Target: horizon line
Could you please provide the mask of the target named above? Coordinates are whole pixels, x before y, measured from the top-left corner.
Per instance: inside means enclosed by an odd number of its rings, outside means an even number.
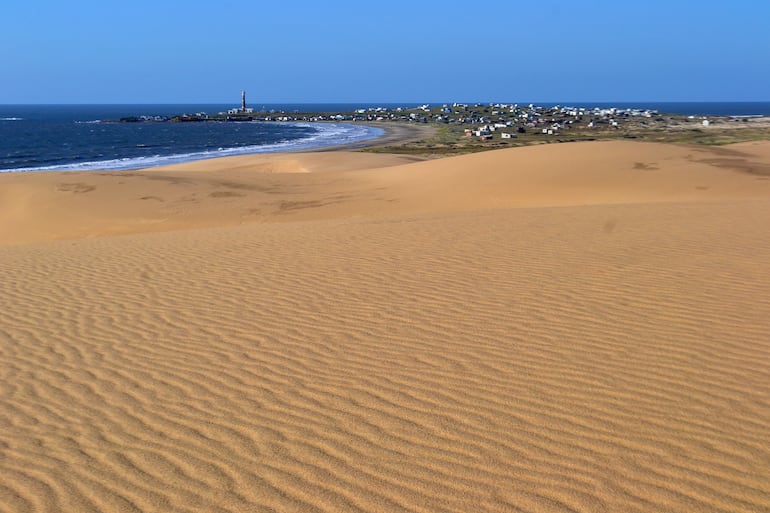
[[[389,105],[408,104],[430,105],[459,103],[460,104],[517,104],[521,105],[536,104],[568,104],[591,103],[611,104],[652,103],[666,104],[677,103],[770,103],[770,99],[766,100],[522,100],[518,101],[502,100],[471,101],[465,100],[411,101],[282,101],[260,102],[249,102],[251,106],[260,105],[328,105],[385,104]],[[179,102],[135,102],[110,102],[106,103],[100,102],[93,103],[83,102],[51,102],[31,103],[27,102],[11,103],[0,103],[3,106],[69,106],[82,105],[99,106],[148,105],[228,105],[235,102],[229,101],[201,101]]]

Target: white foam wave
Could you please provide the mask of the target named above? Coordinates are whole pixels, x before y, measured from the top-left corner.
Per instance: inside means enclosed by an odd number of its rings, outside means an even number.
[[[2,172],[53,171],[126,170],[139,169],[235,155],[281,152],[315,149],[324,147],[342,145],[359,142],[379,137],[384,131],[374,127],[331,123],[292,123],[293,126],[310,127],[316,130],[315,134],[296,140],[285,140],[274,144],[246,146],[163,156],[159,155],[124,158],[48,166],[0,170]]]
[[[23,118],[15,117],[2,117],[1,116],[0,121],[19,121],[23,120]]]

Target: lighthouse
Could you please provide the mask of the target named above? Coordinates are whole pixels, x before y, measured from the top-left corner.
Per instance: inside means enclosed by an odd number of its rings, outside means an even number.
[[[241,104],[240,109],[236,107],[228,110],[227,113],[229,115],[234,115],[249,114],[253,113],[253,108],[246,108],[246,94],[245,90],[242,90],[241,100]]]

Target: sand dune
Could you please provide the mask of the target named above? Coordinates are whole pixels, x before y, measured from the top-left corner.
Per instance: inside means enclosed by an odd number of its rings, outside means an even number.
[[[106,511],[532,512],[770,512],[770,263],[768,144],[755,144],[712,150],[624,142],[527,148],[434,161],[408,162],[396,157],[333,153],[215,161],[131,174],[47,174],[0,177],[4,246],[0,251],[0,512]],[[243,218],[246,207],[261,210]]]
[[[138,172],[19,173],[0,176],[0,245],[64,239],[282,221],[333,219],[506,208],[762,198],[770,196],[770,157],[767,143],[737,145],[731,148],[707,148],[631,142],[606,142],[552,145],[510,149],[422,162],[409,157],[343,152],[247,156],[204,161]]]

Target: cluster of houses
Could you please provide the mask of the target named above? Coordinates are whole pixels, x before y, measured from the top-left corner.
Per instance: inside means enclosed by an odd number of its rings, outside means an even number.
[[[222,121],[316,122],[321,121],[352,122],[397,122],[451,124],[468,126],[463,131],[466,137],[490,140],[494,138],[513,139],[522,134],[536,134],[546,136],[555,136],[574,129],[598,130],[615,130],[638,127],[645,128],[664,126],[672,119],[665,120],[656,110],[628,108],[618,108],[524,105],[505,103],[474,104],[460,103],[437,105],[424,104],[414,107],[377,107],[361,108],[346,112],[288,112],[272,110],[255,113],[251,107],[247,107],[244,90],[240,108],[235,108],[210,116],[204,113],[176,116],[171,118],[149,117],[124,119],[128,121]],[[706,128],[711,122],[703,118],[702,125]]]
[[[440,106],[433,106],[426,104],[410,108],[399,107],[395,108],[379,107],[355,110],[352,114],[335,116],[295,117],[291,120],[321,120],[330,119],[350,121],[400,121],[424,123],[457,124],[471,126],[463,131],[467,137],[477,137],[488,141],[498,134],[501,139],[517,138],[518,134],[529,133],[553,136],[575,128],[598,129],[619,129],[631,120],[644,125],[655,120],[663,121],[657,111],[646,109],[596,108],[560,106],[545,107],[532,104],[526,105],[498,103],[488,104],[477,104],[453,103]]]
[[[488,106],[482,111],[484,115],[479,115],[478,105],[473,109],[466,105],[454,104],[451,108],[452,113],[464,114],[456,117],[456,122],[480,125],[464,131],[467,137],[478,137],[485,141],[491,139],[495,132],[499,132],[502,139],[516,138],[518,134],[529,132],[548,136],[558,135],[563,131],[578,127],[590,129],[596,128],[619,129],[623,122],[631,118],[653,118],[659,115],[656,111],[640,109],[598,108],[586,108],[555,106],[551,107],[543,107],[532,104],[521,106],[517,104],[495,104]]]
[[[492,124],[488,124],[472,129],[465,129],[464,132],[466,137],[479,137],[483,140],[491,140],[495,131],[500,130],[501,138],[508,139],[516,137],[517,136],[509,131],[501,131],[513,127],[514,123],[510,121],[505,122],[499,122]],[[520,133],[524,133],[523,129]]]

